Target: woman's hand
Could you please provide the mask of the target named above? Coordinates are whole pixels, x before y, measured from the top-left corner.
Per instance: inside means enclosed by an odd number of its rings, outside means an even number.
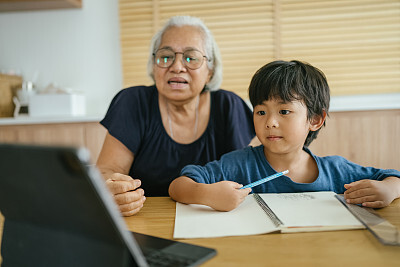
[[[208,205],[214,209],[220,211],[230,211],[234,209],[242,203],[246,196],[251,192],[251,188],[240,189],[243,185],[237,183],[232,181],[222,181],[212,184],[208,185],[209,187],[209,194]]]
[[[367,179],[354,182],[343,185],[347,189],[344,193],[344,196],[347,202],[351,204],[360,204],[363,206],[373,208],[380,208],[388,206],[394,199],[400,197],[400,179],[395,177],[389,177],[381,181],[371,180]]]
[[[97,161],[97,166],[101,172],[105,180],[110,192],[111,192],[123,216],[130,216],[139,212],[142,207],[145,200],[143,189],[139,188],[141,184],[141,180],[133,179],[128,174],[134,159],[133,153],[114,137],[107,132],[103,146]]]
[[[145,200],[144,191],[143,189],[139,188],[141,184],[141,181],[137,179],[132,179],[130,176],[118,173],[114,173],[106,180],[106,184],[113,196],[115,201],[118,206],[120,211],[123,216],[130,216],[139,212],[143,205]]]

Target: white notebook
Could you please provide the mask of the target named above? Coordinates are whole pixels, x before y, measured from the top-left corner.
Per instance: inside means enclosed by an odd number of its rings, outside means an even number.
[[[274,194],[267,193],[263,194],[254,194],[248,195],[244,201],[235,209],[229,212],[224,212],[216,211],[207,206],[201,205],[176,203],[176,210],[174,234],[174,238],[201,238],[230,236],[253,235],[269,233],[278,231],[283,233],[296,232],[325,231],[353,229],[363,229],[365,228],[339,200],[335,196],[335,192],[327,192],[286,193]],[[257,195],[261,198],[257,202]]]

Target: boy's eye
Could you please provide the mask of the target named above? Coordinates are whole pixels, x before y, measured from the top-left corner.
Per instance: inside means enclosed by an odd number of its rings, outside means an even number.
[[[287,115],[291,112],[288,110],[281,110],[278,112],[282,115]]]
[[[258,111],[257,114],[260,115],[264,115],[267,113],[264,111]]]

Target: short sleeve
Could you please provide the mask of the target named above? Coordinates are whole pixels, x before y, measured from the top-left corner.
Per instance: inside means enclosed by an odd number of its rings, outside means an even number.
[[[104,118],[100,123],[106,128],[110,134],[121,142],[130,150],[131,150],[135,155],[139,148],[146,131],[146,122],[148,122],[149,108],[151,107],[148,103],[150,102],[152,89],[145,87],[131,87],[120,91],[113,99],[107,112]]]

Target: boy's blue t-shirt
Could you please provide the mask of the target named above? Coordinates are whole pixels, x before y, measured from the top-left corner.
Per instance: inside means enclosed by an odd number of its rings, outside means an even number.
[[[334,156],[320,157],[313,155],[309,149],[305,147],[304,150],[314,158],[318,166],[319,176],[313,183],[297,183],[292,181],[289,177],[285,176],[280,177],[252,188],[252,193],[283,193],[302,192],[325,191],[333,191],[341,195],[345,190],[344,185],[356,181],[364,179],[381,180],[390,176],[400,177],[400,172],[392,169],[379,169],[371,167],[364,167],[349,161],[341,156]],[[259,180],[270,175],[277,173],[270,165],[264,156],[263,145],[256,147],[249,147],[223,155],[219,161],[214,161],[202,166],[189,165],[182,169],[181,176],[187,176],[197,182],[209,184],[226,180],[234,181],[240,184],[245,185]]]

